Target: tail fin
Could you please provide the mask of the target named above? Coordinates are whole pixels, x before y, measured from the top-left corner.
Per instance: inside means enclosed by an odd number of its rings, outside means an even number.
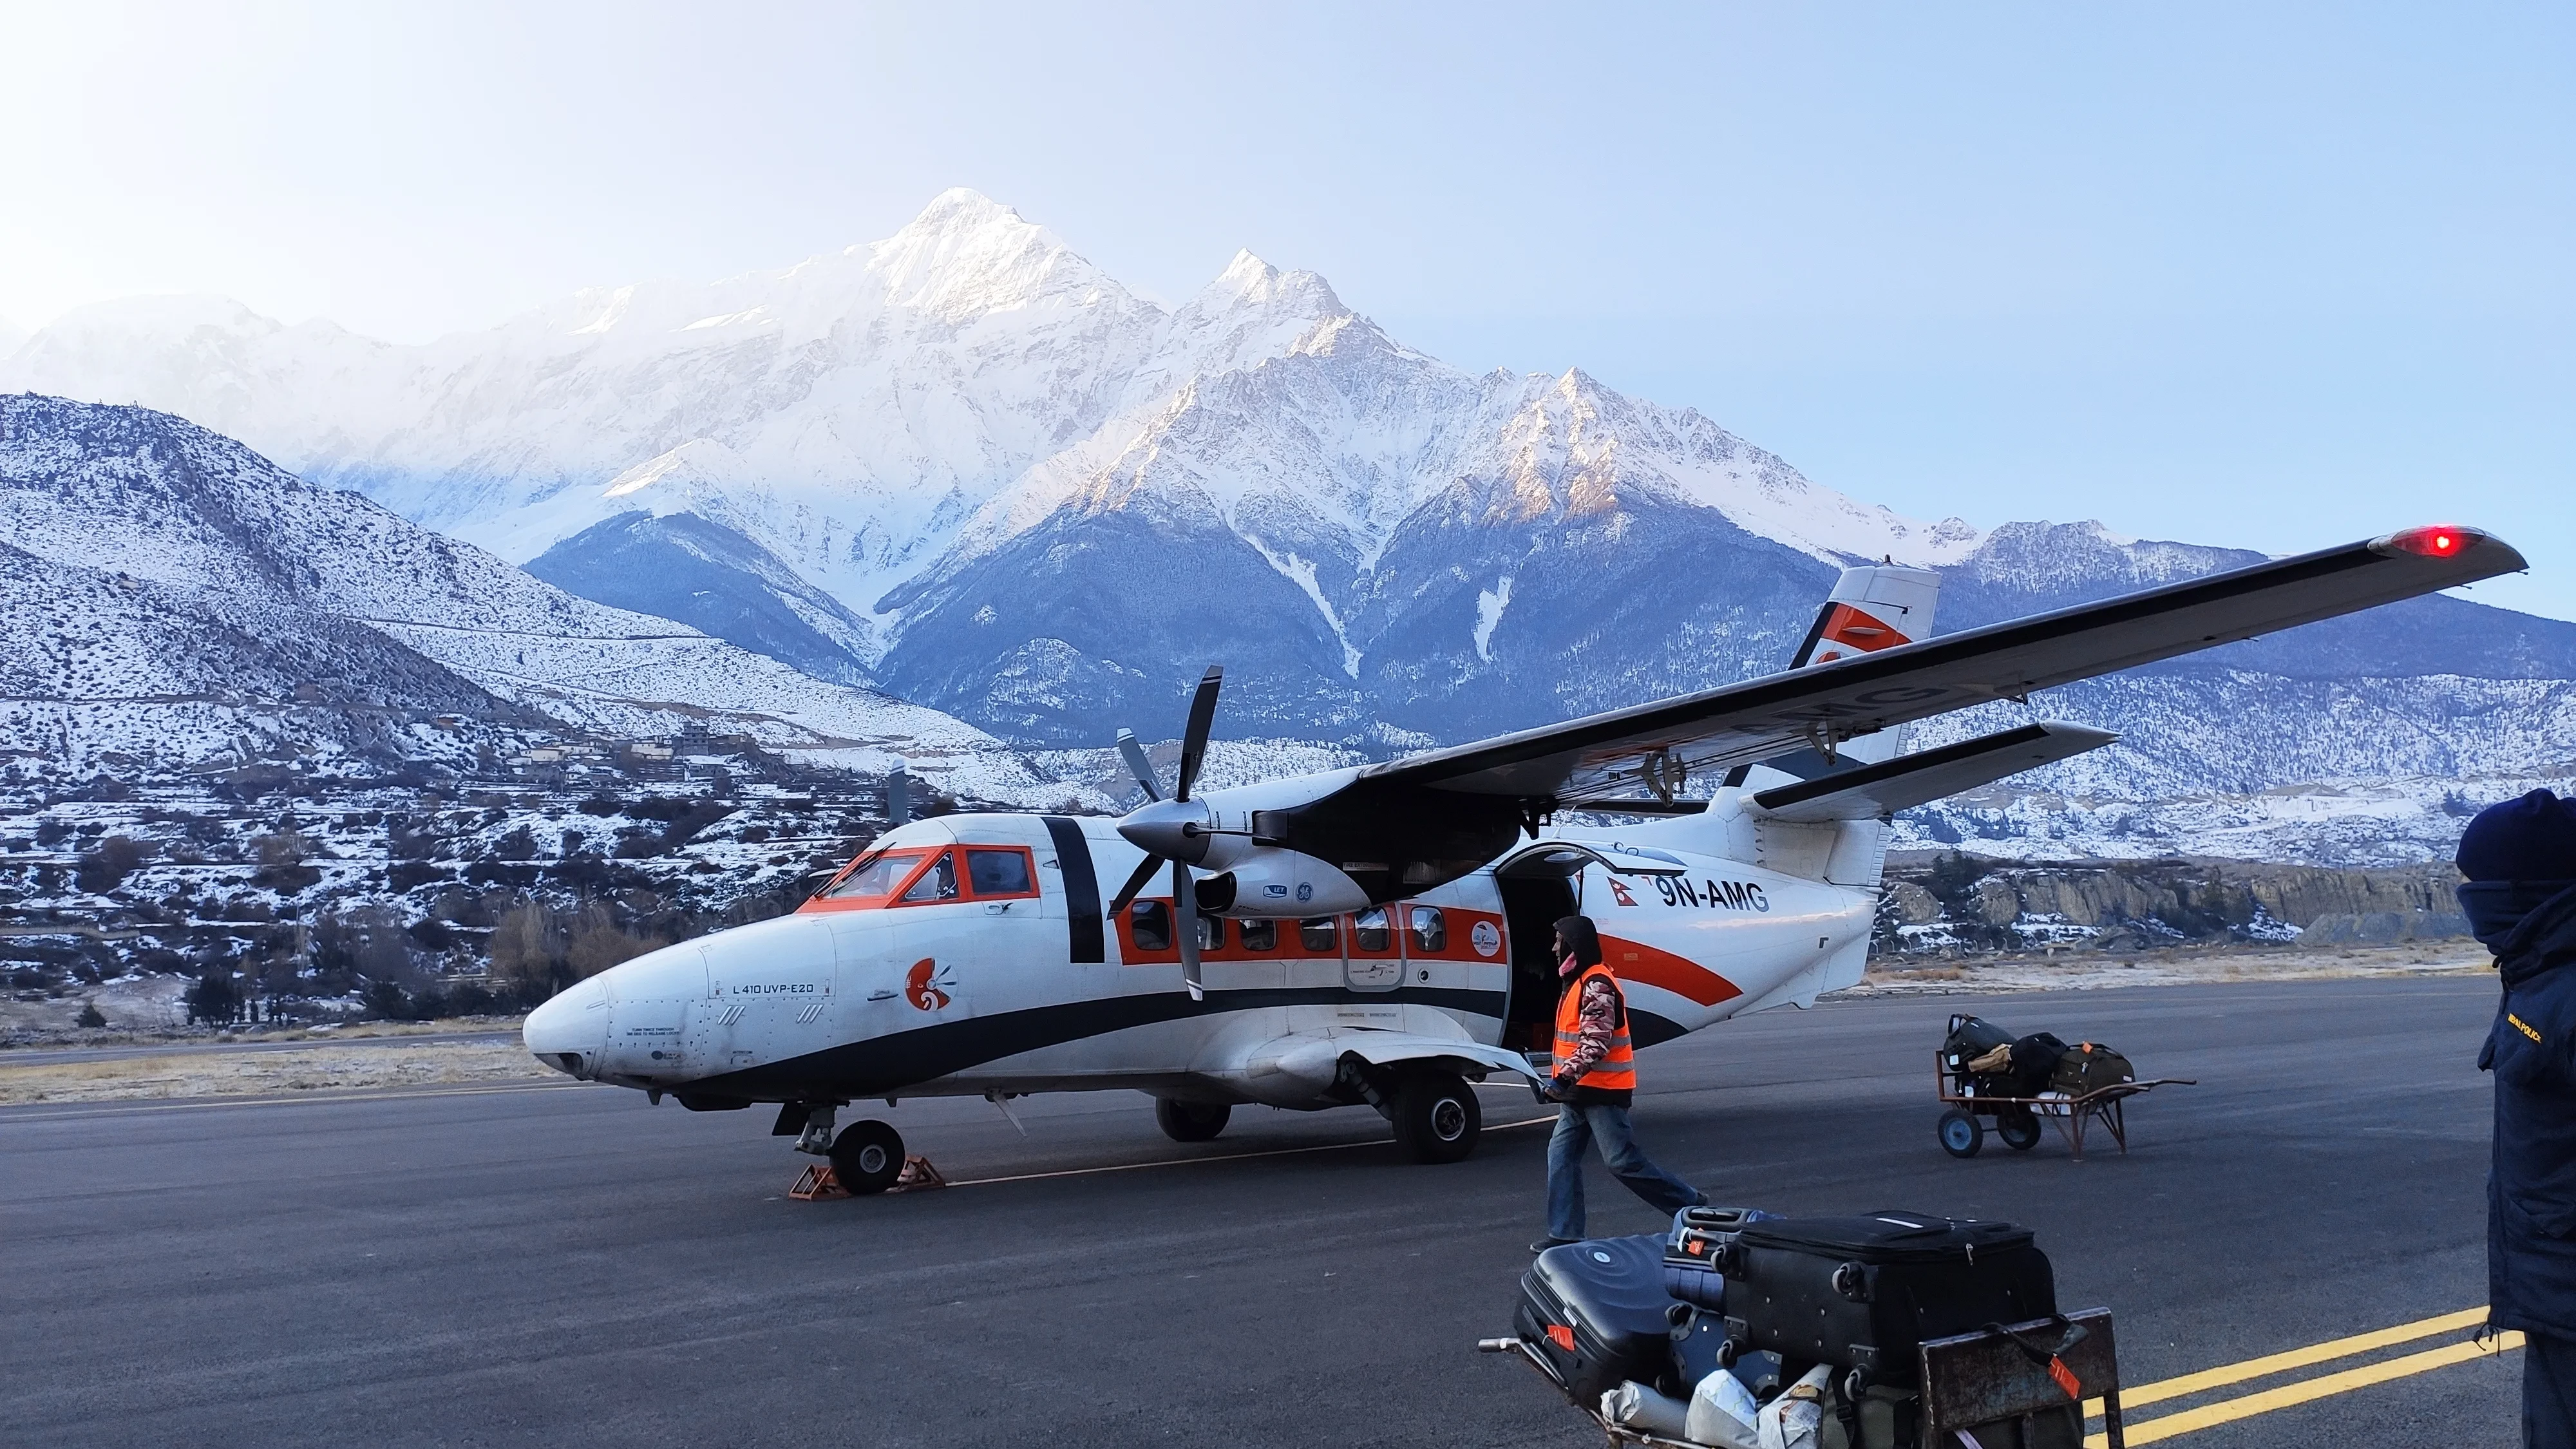
[[[1932,631],[1939,586],[1937,572],[1887,564],[1852,567],[1844,569],[1791,663],[1792,669],[1827,663],[1837,659],[1925,639]]]
[[[1844,568],[1792,661],[1792,670],[1928,639],[1932,633],[1940,580],[1938,573],[1889,563]],[[1876,888],[1881,881],[1887,826],[1877,818],[1801,823],[1765,817],[1753,825],[1754,858],[1771,869],[1866,889]],[[1793,785],[1835,767],[1810,750],[1765,764],[1735,767],[1723,781],[1748,797],[1761,791]],[[1842,743],[1836,757],[1870,764],[1889,760],[1901,752],[1905,731],[1902,726]]]

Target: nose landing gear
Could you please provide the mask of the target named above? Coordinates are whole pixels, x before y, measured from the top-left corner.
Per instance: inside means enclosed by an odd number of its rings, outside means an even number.
[[[857,1123],[842,1131],[832,1143],[828,1153],[837,1181],[853,1195],[867,1195],[882,1192],[894,1185],[903,1172],[906,1163],[901,1136],[889,1124],[873,1119]]]

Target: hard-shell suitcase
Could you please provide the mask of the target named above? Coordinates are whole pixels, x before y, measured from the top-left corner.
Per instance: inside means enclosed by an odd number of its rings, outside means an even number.
[[[1717,1267],[1718,1252],[1751,1222],[1775,1219],[1776,1215],[1757,1209],[1709,1206],[1686,1207],[1676,1212],[1664,1254],[1664,1284],[1669,1295],[1712,1313],[1724,1307],[1724,1280]]]
[[[2052,1089],[2073,1096],[2080,1096],[2106,1086],[2135,1081],[2134,1069],[2124,1056],[2104,1046],[2087,1042],[2063,1052],[2056,1063],[2050,1085]]]
[[[1977,1330],[1989,1322],[2018,1322],[2055,1313],[2053,1271],[2028,1230],[2006,1223],[1957,1220],[1894,1209],[1857,1217],[1797,1218],[1750,1224],[1725,1251],[1728,1336],[1740,1348],[1772,1350],[1790,1361],[1821,1362],[1860,1371],[1864,1383],[1910,1390],[1919,1378],[1917,1347],[1922,1340]]]
[[[1651,1385],[1673,1379],[1671,1312],[1677,1307],[1662,1283],[1663,1236],[1641,1236],[1581,1241],[1541,1252],[1522,1278],[1522,1298],[1515,1317],[1516,1334],[1534,1347],[1577,1402],[1589,1406],[1625,1379]]]

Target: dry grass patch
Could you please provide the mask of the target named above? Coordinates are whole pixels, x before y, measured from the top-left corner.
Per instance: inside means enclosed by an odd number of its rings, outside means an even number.
[[[260,1052],[183,1054],[13,1067],[0,1058],[0,1105],[262,1094],[329,1089],[378,1088],[560,1078],[514,1042],[342,1048],[324,1046]]]

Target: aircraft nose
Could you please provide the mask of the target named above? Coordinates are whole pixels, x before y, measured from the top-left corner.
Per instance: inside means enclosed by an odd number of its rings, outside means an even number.
[[[579,1079],[589,1079],[597,1070],[606,1044],[608,1012],[604,1008],[604,987],[594,979],[548,1000],[531,1011],[523,1025],[523,1041],[530,1053],[548,1066]]]

